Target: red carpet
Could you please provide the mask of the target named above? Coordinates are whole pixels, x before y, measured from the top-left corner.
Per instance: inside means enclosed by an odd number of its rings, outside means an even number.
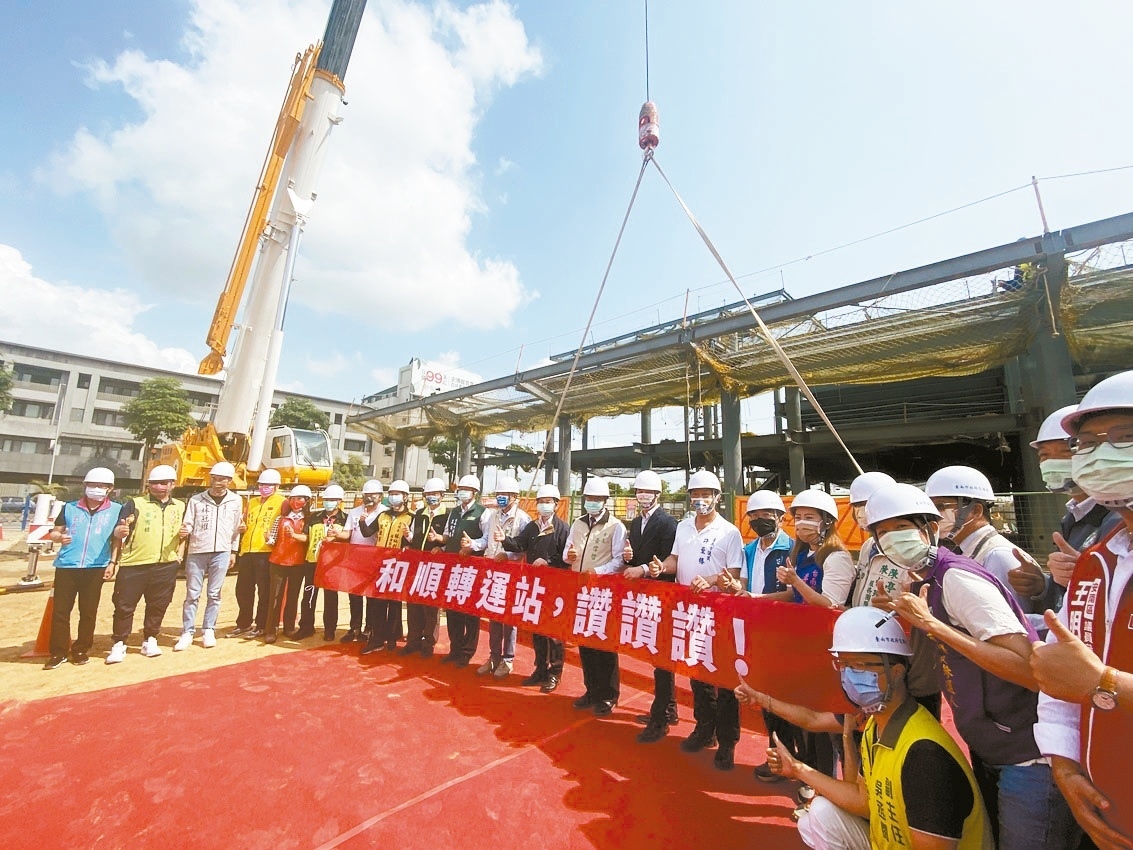
[[[0,848],[232,847],[241,850],[330,847],[441,848],[683,848],[801,848],[789,816],[793,783],[765,786],[753,779],[750,767],[763,760],[763,745],[746,728],[735,771],[726,774],[712,768],[712,750],[688,756],[677,745],[690,730],[691,709],[682,704],[682,724],[660,743],[639,746],[633,716],[649,706],[652,670],[623,660],[622,705],[606,720],[572,709],[571,702],[582,690],[577,658],[570,654],[564,685],[550,697],[517,684],[530,669],[531,650],[521,645],[514,674],[502,685],[433,661],[380,654],[359,660],[356,649],[334,645],[116,689],[33,702],[0,704]],[[745,709],[745,725],[755,714]]]

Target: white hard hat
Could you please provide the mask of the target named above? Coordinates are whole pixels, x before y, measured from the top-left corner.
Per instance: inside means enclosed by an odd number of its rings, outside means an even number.
[[[395,491],[407,494],[411,491],[408,483],[404,480],[399,479],[392,482],[388,489],[390,493]]]
[[[880,487],[867,500],[865,525],[870,528],[882,521],[895,518],[920,516],[929,519],[939,519],[941,515],[931,500],[924,492],[910,484],[896,483]]]
[[[364,494],[381,494],[383,491],[383,485],[376,479],[370,479],[363,484],[361,492]]]
[[[423,492],[445,492],[447,489],[447,485],[442,479],[433,477],[427,480],[423,488]]]
[[[808,489],[801,492],[793,498],[790,510],[793,516],[796,508],[802,507],[813,508],[827,515],[832,520],[837,520],[838,510],[835,500],[826,492],[816,489]]]
[[[879,471],[867,471],[857,476],[851,483],[849,491],[850,503],[855,504],[863,504],[867,502],[872,493],[881,486],[895,483],[894,479],[887,474]]]
[[[558,500],[562,497],[556,485],[550,484],[544,484],[538,488],[536,495],[536,500],[551,497]]]
[[[660,493],[663,489],[662,481],[658,473],[651,470],[644,470],[639,472],[634,481],[633,490],[641,490],[652,491]]]
[[[345,495],[344,490],[339,484],[330,484],[324,488],[321,495],[324,500],[337,500],[341,501]]]
[[[583,492],[583,496],[604,497],[609,497],[610,493],[608,482],[604,478],[596,477],[590,477],[586,483]]]
[[[461,489],[471,489],[479,492],[481,488],[480,480],[477,476],[470,474],[461,477],[457,486]]]
[[[235,468],[233,464],[227,461],[222,461],[215,464],[210,470],[210,475],[220,477],[231,478],[235,477]]]
[[[690,476],[688,483],[687,490],[690,491],[697,489],[711,489],[717,492],[722,492],[721,484],[718,477],[713,473],[707,470],[699,470]]]
[[[748,497],[746,509],[747,513],[758,510],[775,510],[782,514],[786,510],[782,499],[779,494],[769,490],[758,490]]]
[[[1069,433],[1076,434],[1082,420],[1088,414],[1111,410],[1133,410],[1133,371],[1126,371],[1104,379],[1087,392],[1075,410],[1063,418],[1062,426]]]
[[[305,497],[309,499],[312,497],[312,492],[307,485],[300,484],[293,487],[289,493],[289,497]]]
[[[989,481],[984,474],[973,468],[965,466],[949,466],[941,469],[932,474],[926,483],[924,491],[929,498],[954,497],[962,497],[990,502],[995,500],[995,494]]]
[[[1029,443],[1031,447],[1037,449],[1040,443],[1051,441],[1067,441],[1071,435],[1063,426],[1063,420],[1077,411],[1079,405],[1068,405],[1057,410],[1045,418],[1039,428],[1036,439]]]
[[[84,483],[93,484],[104,484],[113,486],[115,483],[115,477],[113,472],[109,469],[105,467],[96,467],[89,470],[84,477]]]
[[[834,624],[831,653],[872,653],[897,655],[911,657],[913,653],[906,634],[894,616],[885,615],[876,608],[866,606],[850,607],[840,615]]]
[[[172,466],[163,464],[153,467],[150,471],[147,477],[147,481],[154,482],[175,481],[177,477],[176,471]]]
[[[502,476],[497,479],[495,486],[495,492],[505,494],[518,494],[520,491],[520,486],[517,480],[512,476]]]
[[[257,483],[265,485],[279,485],[282,483],[281,476],[278,470],[273,468],[269,468],[263,470],[258,477]]]

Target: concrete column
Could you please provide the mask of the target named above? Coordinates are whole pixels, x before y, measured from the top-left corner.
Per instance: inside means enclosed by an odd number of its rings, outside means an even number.
[[[560,417],[558,428],[558,485],[560,494],[564,497],[570,496],[571,450],[571,424],[569,416],[564,415]]]
[[[545,458],[543,465],[544,484],[554,484],[554,469]],[[553,429],[549,429],[548,434],[544,441],[545,447],[549,444],[553,447]]]
[[[458,478],[471,473],[472,465],[472,443],[468,433],[462,433],[459,438],[459,444],[457,464],[457,472]]]
[[[406,474],[405,470],[406,464],[406,447],[404,443],[398,442],[394,442],[394,449],[393,477],[396,479],[406,479]]]
[[[739,496],[743,490],[743,467],[741,447],[741,405],[739,396],[722,390],[720,406],[720,423],[722,432],[723,482],[724,491]],[[731,520],[732,511],[728,510],[726,514]]]
[[[640,469],[652,469],[652,457],[647,451],[647,447],[652,444],[652,409],[646,409],[641,411],[640,416],[640,431],[641,435],[640,440],[643,452],[640,458]]]
[[[786,387],[785,392],[785,399],[784,406],[786,418],[790,483],[792,493],[797,494],[806,488],[805,457],[803,446],[796,441],[803,432],[801,409],[801,391],[796,387]]]
[[[481,483],[484,483],[485,462],[483,458],[484,444],[484,440],[480,439],[475,446],[475,467],[476,475],[481,479]]]

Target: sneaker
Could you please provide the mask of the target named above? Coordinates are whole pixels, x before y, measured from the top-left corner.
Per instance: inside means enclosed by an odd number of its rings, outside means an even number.
[[[510,675],[514,666],[511,661],[505,659],[500,661],[496,666],[493,672],[494,677],[499,678],[504,678]]]
[[[44,670],[51,670],[56,669],[67,662],[67,655],[59,655],[50,657],[43,667]]]
[[[105,664],[111,664],[120,663],[125,660],[126,654],[126,644],[122,641],[116,641],[105,660]]]
[[[812,802],[816,795],[815,791],[810,785],[802,784],[796,792],[796,797],[800,805],[805,808]]]
[[[252,640],[260,637],[264,634],[264,630],[257,627],[253,627],[247,631],[242,635],[242,640]]]
[[[226,634],[225,638],[239,638],[244,636],[252,630],[254,626],[243,627],[238,626]]]
[[[778,774],[774,773],[766,762],[754,768],[754,775],[757,780],[767,783],[776,783],[784,781],[784,777]]]
[[[694,728],[694,731],[679,744],[681,750],[687,752],[694,753],[706,748],[710,748],[717,745],[717,740],[714,733]]]
[[[356,630],[351,628],[344,634],[340,640],[341,643],[349,643],[359,641],[359,632]]]
[[[668,725],[649,724],[642,731],[637,734],[636,739],[639,743],[651,743],[656,742],[668,735]]]
[[[714,757],[714,767],[719,770],[726,771],[731,771],[734,767],[734,745],[721,745],[718,749]]]
[[[174,651],[177,652],[187,650],[192,645],[194,637],[194,632],[183,632],[174,646]]]
[[[85,652],[72,652],[70,659],[71,663],[76,666],[82,666],[89,663],[89,655]]]
[[[489,659],[476,670],[477,675],[485,675],[492,674],[496,667],[496,662],[491,659]]]
[[[545,671],[536,670],[526,678],[522,680],[520,684],[523,686],[541,685],[548,678],[549,674]]]
[[[559,677],[552,674],[547,676],[540,687],[540,691],[545,694],[551,693],[559,686]]]
[[[203,630],[202,641],[203,648],[214,648],[217,644],[214,629],[209,629],[207,628]]]
[[[146,657],[156,657],[161,655],[162,651],[157,642],[156,637],[149,637],[144,640],[141,649],[141,654]]]

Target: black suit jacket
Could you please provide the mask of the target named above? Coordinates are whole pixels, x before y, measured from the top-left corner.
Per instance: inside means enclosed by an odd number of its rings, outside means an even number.
[[[671,554],[674,547],[677,521],[662,508],[658,508],[651,516],[647,524],[643,536],[641,529],[641,515],[635,517],[629,527],[628,537],[633,554],[632,566],[647,565],[655,556],[663,561]],[[661,575],[658,580],[675,581],[675,575]]]

